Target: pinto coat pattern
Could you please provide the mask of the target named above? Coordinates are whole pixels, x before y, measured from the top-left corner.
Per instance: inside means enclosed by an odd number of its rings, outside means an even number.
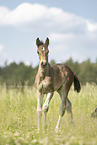
[[[59,93],[59,94],[62,101],[60,108],[59,117],[58,122],[56,127],[58,130],[60,123],[60,121],[65,112],[66,109],[68,113],[71,113],[71,118],[73,118],[72,111],[72,105],[69,99],[68,98],[68,93],[73,82],[74,82],[74,90],[78,92],[80,92],[81,88],[80,83],[77,77],[71,69],[67,66],[63,64],[56,64],[51,66],[48,61],[48,55],[49,51],[48,49],[49,41],[48,37],[45,42],[46,43],[44,43],[37,38],[36,41],[37,48],[37,52],[39,56],[39,68],[36,76],[35,83],[37,87],[37,104],[38,122],[38,127],[39,129],[41,115],[42,111],[42,109],[45,115],[45,121],[46,119],[46,115],[48,111],[49,107],[50,100],[52,99],[55,90],[56,91]],[[43,95],[46,94],[47,96],[45,103],[43,105]]]

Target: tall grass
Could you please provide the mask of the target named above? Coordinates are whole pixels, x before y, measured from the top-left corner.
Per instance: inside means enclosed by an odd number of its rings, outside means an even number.
[[[22,144],[24,145],[39,144],[50,145],[54,144],[55,145],[59,144],[74,145],[92,145],[92,144],[96,145],[97,143],[97,119],[95,119],[91,118],[91,114],[97,106],[97,86],[95,85],[90,85],[88,84],[87,86],[83,86],[81,92],[78,94],[71,89],[68,96],[72,103],[73,116],[74,120],[74,124],[71,124],[70,120],[70,116],[66,113],[62,119],[60,129],[56,134],[55,129],[55,127],[57,123],[59,112],[61,101],[59,96],[56,92],[50,103],[49,110],[47,117],[47,128],[48,129],[44,130],[43,117],[42,115],[41,128],[39,132],[37,129],[37,114],[36,110],[37,104],[36,94],[36,90],[33,86],[33,88],[29,88],[25,85],[26,86],[22,89],[21,87],[15,88],[11,88],[7,89],[5,85],[4,86],[0,86],[0,145],[7,144],[11,145],[15,144],[18,145]],[[46,95],[44,98],[45,99]]]

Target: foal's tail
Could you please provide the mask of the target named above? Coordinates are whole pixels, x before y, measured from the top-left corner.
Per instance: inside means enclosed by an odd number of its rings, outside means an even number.
[[[78,92],[80,92],[81,88],[81,86],[77,76],[74,74],[74,90]]]

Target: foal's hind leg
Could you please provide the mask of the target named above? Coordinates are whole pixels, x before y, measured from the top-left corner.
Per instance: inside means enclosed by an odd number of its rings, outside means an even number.
[[[65,91],[58,91],[58,92],[60,95],[62,102],[61,106],[60,104],[59,118],[57,124],[56,129],[59,129],[61,119],[63,116],[65,112],[66,108],[66,100],[68,93],[68,92],[64,90]]]
[[[68,93],[71,86],[72,82],[71,82],[68,80],[67,80],[58,91],[59,94],[61,98],[62,102],[61,106],[60,107],[59,117],[58,122],[56,128],[57,130],[59,128],[61,119],[63,116],[65,112],[66,108],[66,99],[68,103],[67,102],[67,106],[69,103],[69,108],[67,107],[69,112],[70,108],[70,101],[67,100]]]
[[[72,109],[72,104],[68,98],[66,100],[66,109],[68,114],[71,114],[71,118],[73,121]]]

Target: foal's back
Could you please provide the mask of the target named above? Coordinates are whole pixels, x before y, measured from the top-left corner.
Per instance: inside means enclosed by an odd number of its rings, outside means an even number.
[[[54,64],[56,65],[52,65],[52,66],[54,73],[54,90],[56,90],[60,89],[60,88],[63,84],[67,84],[68,82],[68,85],[71,85],[74,80],[74,74],[69,67],[63,64]]]

